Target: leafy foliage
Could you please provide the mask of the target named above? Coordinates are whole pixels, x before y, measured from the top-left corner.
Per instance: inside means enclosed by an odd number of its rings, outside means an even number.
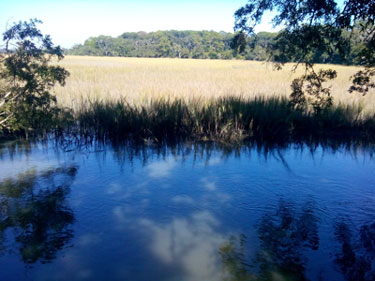
[[[291,86],[292,92],[290,95],[290,103],[295,109],[306,110],[309,105],[311,105],[314,112],[318,114],[324,109],[328,108],[333,105],[333,100],[330,93],[330,88],[325,88],[323,83],[327,81],[336,78],[337,74],[336,70],[327,69],[329,70],[321,70],[317,73],[316,73],[313,68],[305,70],[308,73],[299,78],[294,79]]]
[[[349,92],[357,91],[366,94],[370,88],[374,88],[375,84],[371,82],[374,75],[375,57],[375,29],[374,25],[375,15],[375,2],[371,0],[346,0],[341,7],[337,1],[305,0],[286,1],[272,0],[267,1],[259,0],[249,0],[245,6],[237,10],[235,14],[235,29],[254,35],[254,27],[261,22],[263,16],[266,11],[276,11],[276,15],[272,21],[275,26],[284,26],[283,30],[279,32],[272,44],[268,49],[271,60],[278,62],[277,67],[281,67],[285,62],[292,61],[305,64],[308,73],[293,82],[292,105],[301,102],[302,107],[306,100],[303,96],[305,92],[300,85],[305,79],[312,86],[306,89],[307,95],[320,96],[329,96],[329,89],[325,88],[320,84],[327,78],[332,79],[333,70],[325,70],[317,75],[313,68],[313,64],[327,58],[332,62],[346,61],[346,63],[354,63],[365,67],[364,71],[359,72],[353,76],[353,85]],[[328,106],[331,102],[325,98],[321,98],[321,107]]]
[[[362,93],[364,96],[371,88],[375,88],[375,84],[372,80],[371,78],[375,75],[375,69],[373,68],[365,68],[364,70],[358,71],[355,75],[351,76],[353,77],[353,85],[350,87],[349,92],[353,92],[356,91]]]
[[[59,112],[55,104],[57,100],[50,93],[51,88],[57,83],[64,85],[65,80],[69,73],[60,66],[50,65],[48,64],[55,56],[60,61],[63,57],[62,50],[59,46],[54,47],[49,35],[44,36],[38,29],[36,25],[42,22],[35,19],[28,22],[19,22],[10,27],[3,35],[4,47],[4,51],[0,56],[0,132],[24,132],[26,135],[32,131],[45,129],[53,125],[55,119]]]

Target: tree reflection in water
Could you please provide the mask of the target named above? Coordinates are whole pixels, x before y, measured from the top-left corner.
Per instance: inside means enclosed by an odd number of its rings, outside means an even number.
[[[351,229],[347,223],[341,221],[335,225],[335,235],[341,246],[340,252],[337,253],[335,262],[338,264],[345,277],[349,281],[375,281],[375,222],[368,224],[361,225],[358,235]]]
[[[8,178],[0,182],[0,252],[8,251],[12,252],[16,247],[24,263],[30,264],[38,261],[45,263],[49,262],[55,258],[57,251],[63,248],[70,240],[73,236],[73,232],[71,227],[74,220],[73,211],[67,206],[66,197],[70,191],[70,187],[75,177],[77,170],[76,166],[53,168],[38,174],[35,170],[30,170],[23,174],[19,174],[16,178]]]
[[[276,211],[264,215],[258,227],[258,235],[260,242],[260,249],[251,263],[246,262],[244,247],[246,239],[245,235],[240,235],[239,238],[232,237],[230,241],[220,249],[224,270],[229,275],[228,280],[244,281],[247,280],[308,280],[305,276],[305,268],[306,258],[301,251],[308,249],[317,250],[319,246],[318,225],[318,220],[314,213],[314,202],[307,202],[299,213],[293,205],[282,200],[280,200]]]

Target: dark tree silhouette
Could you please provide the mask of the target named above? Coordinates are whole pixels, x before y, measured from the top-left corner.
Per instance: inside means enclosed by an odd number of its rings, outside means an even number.
[[[375,223],[365,224],[360,227],[359,233],[355,233],[346,222],[340,222],[336,224],[335,234],[336,238],[341,245],[341,251],[336,254],[336,262],[339,266],[345,277],[349,281],[371,281],[375,280]]]
[[[34,170],[21,174],[16,178],[10,178],[6,179],[0,183],[0,242],[5,239],[3,234],[7,230],[12,230],[14,234],[16,244],[5,243],[8,245],[13,245],[18,248],[21,257],[24,262],[29,264],[39,261],[43,263],[49,262],[55,258],[57,251],[63,248],[73,236],[73,232],[71,226],[74,221],[74,216],[72,210],[66,205],[66,197],[70,190],[70,186],[74,180],[78,167],[72,166],[52,169],[39,174]],[[6,250],[6,247],[0,245],[0,250]]]
[[[299,213],[294,207],[293,204],[280,200],[277,210],[264,215],[258,227],[258,235],[260,242],[260,249],[252,263],[246,262],[244,247],[246,237],[242,234],[238,239],[233,238],[225,245],[220,250],[220,252],[225,270],[230,274],[232,280],[245,280],[249,281],[274,280],[295,280],[308,280],[305,276],[305,265],[306,259],[302,251],[306,249],[317,250],[319,246],[318,225],[318,220],[314,212],[314,202],[307,202]]]
[[[330,90],[323,85],[327,80],[335,78],[337,73],[333,70],[321,70],[316,72],[313,67],[317,55],[322,54],[347,58],[354,44],[358,44],[351,39],[353,34],[360,33],[362,36],[356,36],[356,41],[360,40],[357,54],[359,59],[357,63],[365,68],[353,76],[353,85],[349,88],[350,92],[356,91],[366,94],[370,88],[375,88],[375,83],[371,80],[375,74],[375,29],[374,25],[375,15],[375,2],[371,0],[347,0],[340,6],[337,1],[305,0],[284,1],[274,0],[249,0],[245,6],[237,10],[235,14],[235,29],[250,34],[254,34],[254,27],[260,23],[266,11],[273,11],[277,13],[272,21],[275,26],[282,26],[283,30],[278,35],[269,50],[271,60],[275,61],[277,69],[290,60],[296,62],[296,67],[302,62],[305,66],[305,75],[293,81],[291,98],[292,104],[298,108],[304,108],[311,104],[316,112],[332,105]]]

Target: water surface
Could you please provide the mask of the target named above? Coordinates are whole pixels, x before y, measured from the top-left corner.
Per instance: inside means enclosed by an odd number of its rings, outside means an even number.
[[[88,147],[57,147],[50,143],[38,144],[5,143],[0,149],[0,280],[375,280],[375,162],[370,148],[309,146],[292,144],[281,148],[271,148],[247,146],[235,149],[211,145],[182,145],[175,147],[92,146]]]

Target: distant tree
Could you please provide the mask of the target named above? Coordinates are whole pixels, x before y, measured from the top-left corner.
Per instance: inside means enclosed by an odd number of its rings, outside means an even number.
[[[113,41],[112,37],[102,35],[95,39],[95,46],[96,48],[101,50],[102,51],[104,56],[113,56],[114,49],[113,46]]]
[[[171,55],[173,53],[171,43],[169,39],[166,35],[161,32],[158,33],[161,33],[157,35],[158,37],[158,43],[157,48],[158,52],[161,57],[167,57]]]
[[[233,38],[231,46],[235,51],[236,52],[243,53],[248,43],[247,40],[246,35],[242,32],[238,32]]]
[[[56,99],[50,92],[51,88],[57,83],[64,85],[66,77],[70,74],[65,69],[59,66],[49,64],[53,58],[60,60],[63,58],[62,49],[58,46],[54,46],[49,35],[44,36],[36,26],[41,20],[33,19],[28,22],[19,22],[7,29],[3,35],[4,44],[2,53],[0,53],[0,133],[5,131],[12,132],[25,132],[26,135],[34,130],[46,128],[51,125],[59,110],[56,106]]]
[[[375,2],[371,0],[347,0],[340,6],[338,1],[332,0],[323,1],[319,0],[296,0],[290,1],[268,0],[249,0],[245,6],[235,12],[235,29],[242,32],[246,32],[250,35],[254,34],[254,27],[260,23],[266,11],[276,11],[276,15],[272,21],[275,26],[280,26],[284,28],[276,37],[274,43],[268,48],[271,59],[277,63],[276,67],[281,68],[284,63],[291,61],[297,62],[296,66],[302,63],[305,67],[305,75],[293,81],[291,99],[292,104],[298,108],[304,108],[308,105],[313,105],[315,111],[319,111],[332,104],[330,89],[324,87],[324,82],[337,76],[336,71],[330,69],[317,71],[314,70],[314,63],[325,57],[333,57],[339,55],[343,60],[347,59],[353,46],[361,46],[356,52],[356,57],[360,59],[356,62],[364,68],[352,77],[353,83],[348,92],[358,91],[365,95],[370,88],[375,88],[373,80],[375,73],[375,29],[374,25],[375,15]],[[351,37],[356,33],[360,33],[359,42],[352,42]]]
[[[172,30],[168,31],[161,31],[146,33],[147,32],[125,33],[116,38],[105,36],[92,37],[85,41],[83,45],[76,45],[67,52],[73,55],[115,56],[134,57],[165,57],[188,58],[224,58],[228,59],[233,57],[233,52],[231,48],[231,44],[233,37],[232,33],[208,31],[181,31]]]
[[[219,54],[212,50],[213,51],[210,51],[208,55],[210,59],[219,59]]]

